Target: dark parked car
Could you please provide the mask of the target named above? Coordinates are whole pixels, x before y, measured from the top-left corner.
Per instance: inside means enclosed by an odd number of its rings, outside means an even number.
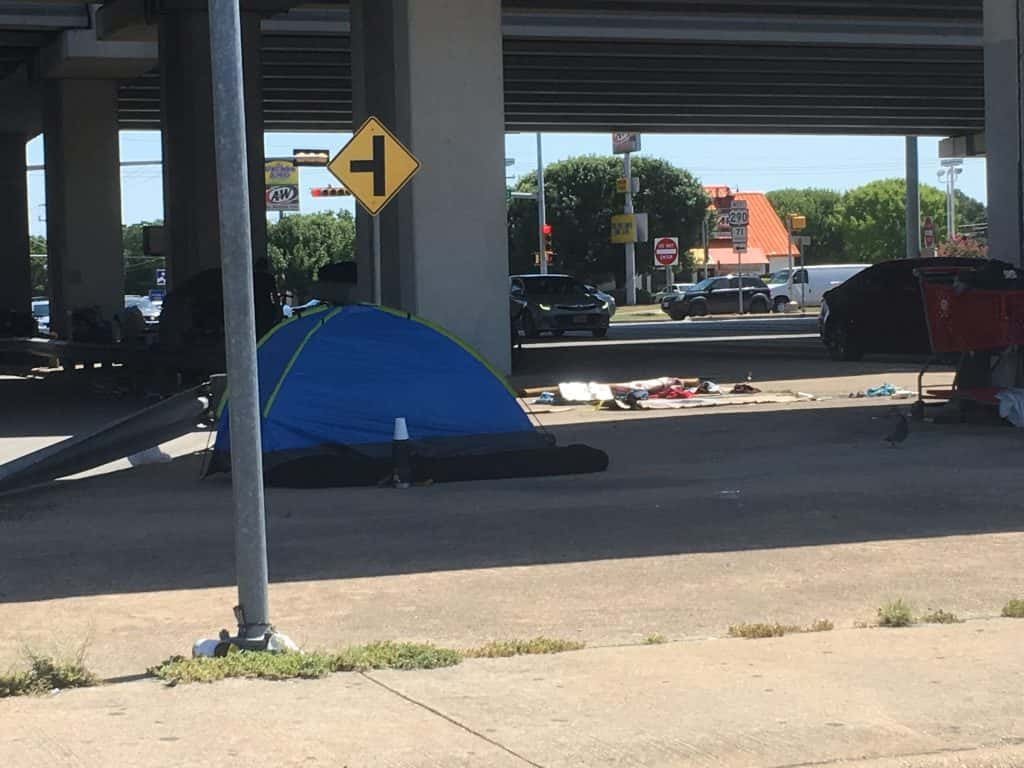
[[[611,303],[602,299],[581,282],[567,275],[549,275],[530,274],[511,276],[511,297],[526,302],[521,315],[520,324],[524,334],[530,338],[538,337],[543,331],[559,337],[568,331],[588,331],[595,337],[606,337],[612,311]]]
[[[661,304],[662,311],[669,315],[673,320],[681,320],[689,316],[702,316],[710,314],[726,314],[738,312],[738,300],[739,278],[732,276],[708,278],[689,288],[683,293],[668,297]],[[771,307],[771,290],[759,277],[742,277],[744,312],[767,313]]]
[[[896,260],[880,263],[858,273],[839,286],[825,293],[818,319],[819,335],[833,360],[858,361],[865,353],[881,353],[929,355],[931,348],[919,283],[914,271],[921,268],[949,268],[952,277],[966,267],[976,268],[983,265],[1000,273],[1011,266],[1002,262],[960,258],[928,258]]]

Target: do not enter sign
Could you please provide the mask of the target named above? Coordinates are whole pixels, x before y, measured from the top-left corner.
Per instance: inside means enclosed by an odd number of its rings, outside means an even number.
[[[679,256],[679,249],[678,238],[674,237],[661,237],[654,240],[654,250],[655,262],[657,266],[668,267],[674,266],[678,264]]]

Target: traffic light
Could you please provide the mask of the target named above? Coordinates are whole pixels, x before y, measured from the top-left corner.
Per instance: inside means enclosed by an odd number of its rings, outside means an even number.
[[[550,224],[544,224],[542,227],[542,232],[544,239],[544,247],[547,252],[552,252],[552,235],[553,229]]]
[[[351,195],[351,191],[344,187],[323,187],[321,188],[311,188],[311,193],[313,197],[326,197],[349,196]]]

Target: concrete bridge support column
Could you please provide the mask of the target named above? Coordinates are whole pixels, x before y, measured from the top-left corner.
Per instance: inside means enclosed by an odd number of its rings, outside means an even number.
[[[109,322],[122,309],[124,284],[121,219],[120,169],[117,112],[117,82],[110,80],[51,80],[46,82],[44,94],[44,128],[46,183],[48,260],[51,301],[50,312],[51,326],[63,339],[68,336],[67,312],[79,308],[98,307],[103,319]]]
[[[352,0],[352,25],[354,122],[357,127],[369,114],[379,117],[412,151],[422,164],[419,174],[382,212],[382,303],[421,315],[466,340],[499,370],[509,370],[508,264],[504,184],[504,118],[500,0]],[[360,212],[357,223],[360,282],[363,296],[368,298],[373,283],[369,217]]]
[[[0,134],[0,232],[4,233],[4,246],[0,253],[0,313],[10,310],[25,312],[29,311],[31,299],[31,269],[30,264],[27,187],[25,154],[26,136],[19,134]]]
[[[1022,252],[1024,245],[1024,167],[1021,160],[1024,147],[1024,73],[1022,67],[1024,52],[1024,0],[984,0],[986,133],[988,196],[989,252],[992,257],[1023,265]]]
[[[213,123],[212,85],[209,39],[209,21],[206,11],[186,8],[166,8],[159,18],[159,52],[161,79],[165,228],[168,246],[168,276],[171,287],[206,269],[220,267],[219,227]],[[264,155],[260,47],[260,19],[256,13],[243,13],[242,22],[244,76],[245,80],[249,188],[254,262],[266,256],[266,222],[264,180]],[[238,194],[246,194],[239,181]]]

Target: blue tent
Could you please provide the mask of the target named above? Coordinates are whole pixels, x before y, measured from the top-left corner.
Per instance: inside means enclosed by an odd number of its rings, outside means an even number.
[[[268,483],[288,485],[355,485],[377,483],[390,472],[395,417],[406,418],[417,478],[438,480],[587,471],[570,468],[578,463],[580,448],[560,458],[551,455],[553,441],[535,429],[505,382],[479,355],[435,325],[408,314],[370,305],[326,306],[311,308],[276,325],[257,346],[264,465]],[[228,470],[230,446],[227,403],[223,404],[210,470]],[[512,463],[504,471],[491,466],[498,452]],[[608,463],[602,452],[597,464]]]

